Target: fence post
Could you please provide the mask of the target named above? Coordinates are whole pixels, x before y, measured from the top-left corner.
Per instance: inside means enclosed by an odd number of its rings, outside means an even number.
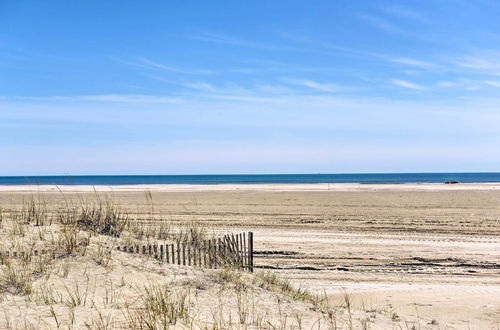
[[[225,258],[225,246],[223,246],[221,238],[218,238],[218,246],[216,254],[216,258],[217,257],[217,253],[222,256],[224,257],[222,258],[217,258],[219,259],[217,263],[217,267],[220,266],[222,266],[222,262]]]
[[[243,245],[243,234],[241,233],[237,236],[239,236],[239,248],[238,246],[239,251],[238,256],[239,254],[240,266],[243,271],[244,269],[244,262]]]
[[[240,238],[239,234],[235,234],[237,235],[233,235],[233,236],[235,240],[235,254],[236,260],[238,267],[241,267],[241,262],[240,245]]]
[[[186,266],[186,243],[183,243],[182,246],[182,265]]]
[[[201,244],[197,246],[198,248],[198,264],[201,268],[202,264],[202,248]]]
[[[250,272],[253,272],[254,268],[253,259],[253,232],[248,232],[248,267]]]
[[[181,254],[180,245],[180,241],[177,241],[177,259],[178,265],[181,265]]]
[[[203,264],[204,264],[206,268],[207,266],[207,246],[206,241],[204,241],[202,246],[203,252]]]
[[[243,233],[243,260],[244,266],[243,264],[244,270],[248,270],[248,259],[247,250],[246,237],[246,233]]]

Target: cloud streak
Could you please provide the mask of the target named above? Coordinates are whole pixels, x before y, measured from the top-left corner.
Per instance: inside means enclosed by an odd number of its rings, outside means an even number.
[[[390,82],[394,85],[408,89],[417,90],[424,90],[424,87],[409,81],[397,79],[392,79]]]
[[[264,49],[270,50],[271,49],[283,49],[280,47],[260,42],[256,42],[250,41],[240,38],[225,35],[211,32],[202,32],[197,34],[189,36],[189,38],[196,40],[213,43],[233,46],[253,48]]]
[[[306,79],[295,79],[287,78],[289,79],[284,79],[284,81],[290,84],[297,85],[304,87],[306,87],[313,90],[330,93],[337,92],[342,89],[338,85],[329,83],[322,83]]]
[[[216,73],[212,70],[202,69],[187,69],[180,67],[166,65],[143,57],[138,57],[133,60],[124,60],[119,58],[115,59],[120,63],[135,67],[138,67],[158,71],[176,73],[190,75],[206,75]]]
[[[29,101],[52,102],[89,102],[122,103],[145,104],[153,103],[166,104],[171,104],[181,102],[180,98],[153,95],[133,94],[104,94],[102,95],[83,95],[61,96],[50,96],[40,97],[28,96],[0,97],[0,99],[16,101]]]

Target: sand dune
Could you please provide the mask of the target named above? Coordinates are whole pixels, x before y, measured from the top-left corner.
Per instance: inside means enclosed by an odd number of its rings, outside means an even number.
[[[500,184],[445,185],[432,184],[412,185],[329,185],[303,185],[135,186],[96,187],[95,191],[109,196],[140,220],[149,223],[167,222],[174,226],[182,226],[195,221],[214,232],[245,231],[251,230],[255,232],[256,263],[258,267],[271,269],[300,287],[326,294],[332,301],[339,302],[345,293],[349,294],[357,309],[358,320],[370,315],[370,311],[382,311],[376,319],[370,318],[370,329],[397,329],[415,326],[422,329],[497,329],[500,318]],[[29,195],[41,196],[51,208],[58,207],[68,198],[89,198],[95,195],[93,187],[70,186],[58,187],[2,186],[0,196],[2,208],[17,208]],[[152,205],[148,204],[145,195],[146,189],[152,193]],[[152,206],[155,220],[151,221],[152,213],[146,211]],[[140,276],[145,276],[151,270],[144,268]],[[165,274],[182,271],[164,269]],[[305,306],[295,306],[300,310],[307,310]]]

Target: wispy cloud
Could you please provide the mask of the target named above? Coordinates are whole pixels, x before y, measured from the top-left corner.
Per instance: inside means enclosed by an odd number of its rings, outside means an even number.
[[[40,97],[26,96],[6,97],[0,98],[6,100],[31,101],[46,101],[51,102],[55,101],[84,102],[101,102],[124,103],[177,103],[181,101],[181,99],[173,97],[169,97],[153,95],[133,94],[104,94],[102,95],[83,95],[61,96],[52,96]]]
[[[385,6],[380,8],[382,11],[393,16],[404,19],[408,19],[422,23],[427,23],[428,21],[427,17],[420,12],[410,8],[391,4],[391,6]]]
[[[436,84],[438,88],[439,87],[448,88],[455,87],[461,85],[457,82],[453,81],[441,81]]]
[[[183,83],[183,87],[184,86],[191,89],[207,91],[214,91],[215,89],[213,85],[205,82],[190,82],[186,83]]]
[[[358,16],[362,19],[362,20],[375,27],[381,30],[389,33],[402,34],[407,34],[407,32],[386,19],[376,15],[365,13],[363,13]]]
[[[271,49],[275,49],[279,47],[273,45],[257,42],[250,41],[240,38],[209,32],[201,32],[201,33],[189,36],[192,39],[208,42],[228,45],[246,47],[254,48]]]
[[[409,89],[418,90],[423,90],[424,88],[424,87],[409,81],[397,79],[393,79],[392,78],[391,83],[397,86]]]
[[[144,64],[153,68],[156,68],[161,70],[174,72],[188,74],[210,74],[214,72],[211,70],[193,70],[176,67],[168,66],[151,60],[146,58],[141,57],[137,59]]]
[[[390,58],[389,60],[392,62],[406,65],[420,68],[424,69],[428,69],[436,66],[435,65],[435,64],[420,60],[408,58]]]
[[[462,68],[478,71],[484,74],[496,75],[500,75],[500,52],[496,51],[492,52],[488,50],[485,55],[479,56],[465,56],[455,62],[456,65]]]
[[[188,69],[180,67],[167,65],[157,62],[147,58],[142,57],[138,57],[133,60],[124,60],[119,58],[115,58],[115,60],[123,64],[126,64],[132,66],[150,69],[167,72],[192,75],[203,75],[216,73],[212,70],[200,69]]]
[[[462,78],[452,81],[443,81],[436,83],[435,87],[442,88],[453,88],[457,90],[474,91],[479,90],[486,86],[495,87],[500,88],[500,82],[491,80],[469,79]]]
[[[500,82],[498,81],[484,81],[483,83],[490,86],[500,88]]]
[[[285,78],[287,79],[283,79],[283,81],[287,83],[301,86],[318,91],[331,93],[332,92],[337,92],[341,89],[338,85],[329,83],[322,83],[315,81],[304,79]]]
[[[361,49],[355,49],[347,47],[329,44],[330,43],[323,43],[322,45],[327,49],[333,50],[341,53],[344,55],[362,58],[378,60],[397,64],[401,65],[405,65],[410,67],[422,69],[430,69],[437,68],[441,66],[440,64],[424,60],[406,57],[397,57],[391,54],[368,51]]]

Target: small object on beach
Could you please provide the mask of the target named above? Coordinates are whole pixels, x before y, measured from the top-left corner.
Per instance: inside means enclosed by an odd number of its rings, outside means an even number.
[[[446,184],[457,184],[460,182],[453,180],[449,180],[444,183]]]

